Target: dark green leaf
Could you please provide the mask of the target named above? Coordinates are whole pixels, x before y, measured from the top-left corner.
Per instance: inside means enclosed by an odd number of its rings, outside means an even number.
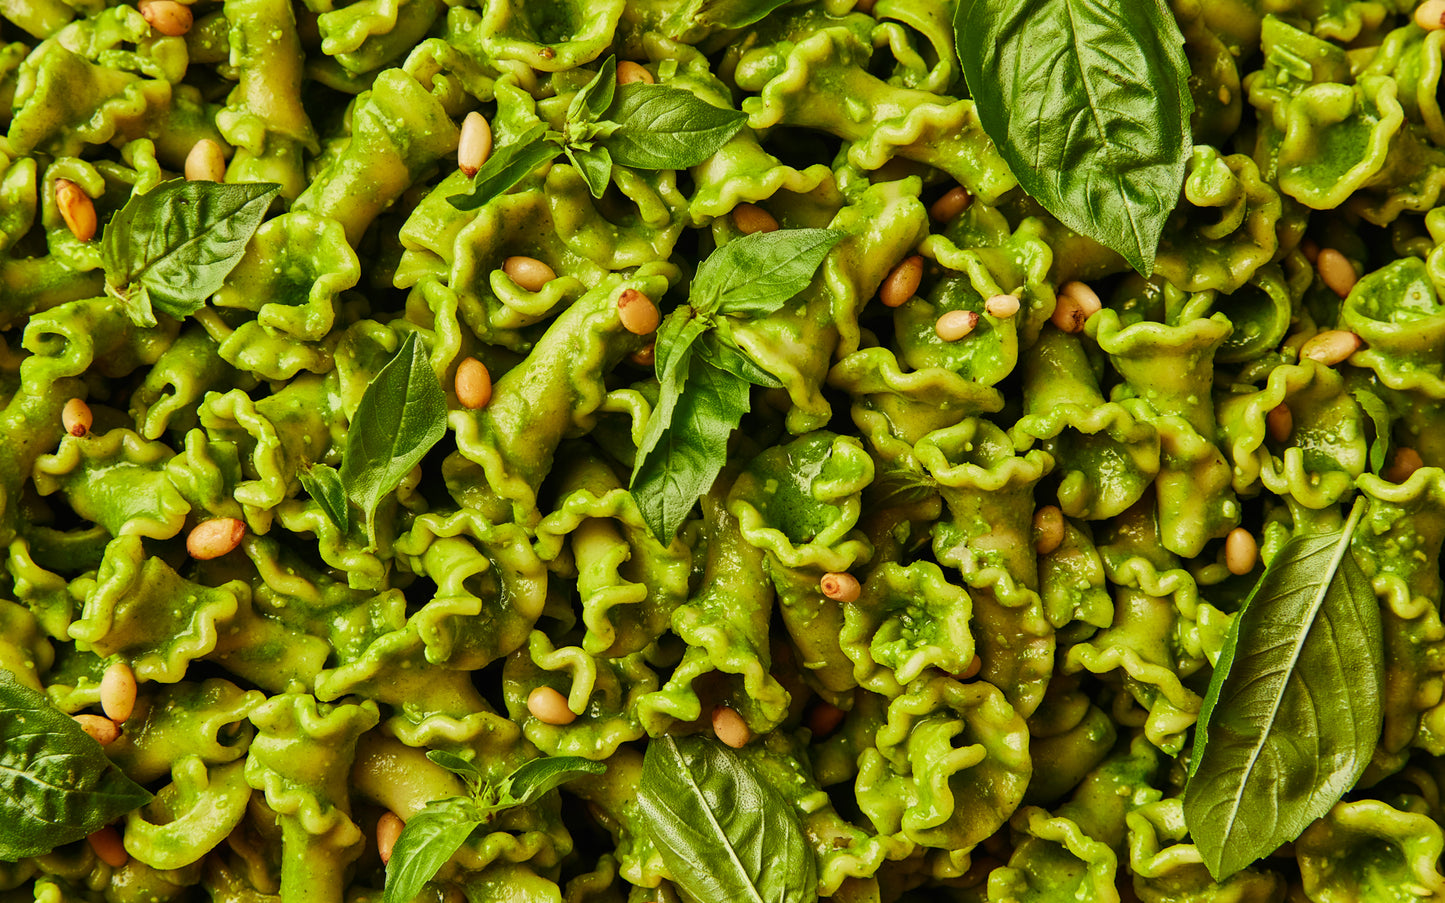
[[[691,309],[684,306],[667,315],[660,325],[655,342],[655,368],[660,385],[658,399],[648,419],[636,455],[630,484],[636,495],[639,477],[645,465],[671,427],[676,406],[687,381],[693,345],[707,328],[703,321],[693,318]],[[655,493],[649,497],[655,511],[648,521],[655,536],[663,536],[663,524],[676,518],[684,518],[695,498],[686,501],[679,499],[674,504],[686,506],[678,515],[670,509],[674,502],[663,495]]]
[[[681,89],[637,82],[622,86],[617,90],[617,99],[608,116],[621,126],[603,141],[616,164],[633,168],[654,170],[687,168],[708,159],[739,131],[747,119],[747,114],[714,106]]]
[[[611,106],[617,86],[615,56],[609,55],[593,78],[574,96],[567,113],[568,125],[596,121]]]
[[[425,754],[429,760],[461,777],[467,784],[470,792],[474,798],[479,796],[487,781],[486,775],[472,762],[456,754],[443,750],[430,750]]]
[[[602,774],[608,769],[604,763],[573,756],[548,756],[529,760],[511,774],[503,788],[502,799],[510,804],[523,805],[530,803],[563,783],[586,774]]]
[[[1184,802],[1185,820],[1211,874],[1220,881],[1292,839],[1342,797],[1369,763],[1381,730],[1384,666],[1379,607],[1371,585],[1356,562],[1349,544],[1365,508],[1361,497],[1341,530],[1293,536],[1272,560],[1232,624],[1198,722]]]
[[[18,682],[9,670],[0,669],[0,860],[14,862],[21,858],[48,853],[58,846],[83,838],[124,814],[150,801],[153,796],[113,765],[97,742],[88,736],[74,719],[56,709],[45,695]]]
[[[955,10],[954,29],[963,71],[983,126],[1025,190],[1065,225],[1117,251],[1144,276],[1151,274],[1160,233],[1180,194],[1190,145],[1189,115],[1193,107],[1187,84],[1189,70],[1178,25],[1164,0],[1119,3],[1098,0],[963,0]]]
[[[760,232],[736,238],[711,253],[701,264],[691,285],[689,302],[700,315],[765,315],[776,311],[805,288],[828,253],[846,234],[838,231],[822,229],[787,229],[770,232]]]
[[[374,516],[377,508],[446,432],[446,396],[427,359],[426,352],[416,333],[409,333],[396,355],[385,365],[367,387],[349,426],[340,475],[348,496],[365,512],[368,535],[374,539]]]
[[[605,191],[610,180],[612,165],[611,157],[605,147],[597,145],[587,149],[573,147],[569,146],[565,151],[573,164],[583,176],[593,197],[600,199]]]
[[[697,353],[708,363],[752,384],[767,388],[780,388],[783,384],[774,375],[757,364],[730,339],[723,336],[720,331],[715,329],[703,334],[697,343]]]
[[[462,845],[474,829],[484,823],[485,813],[468,799],[454,797],[432,802],[408,819],[395,845],[386,869],[384,903],[410,903]]]
[[[102,235],[101,254],[108,285],[125,297],[128,285],[145,289],[148,304],[137,303],[132,309],[132,317],[143,323],[151,307],[178,318],[197,311],[219,288],[240,259],[280,187],[272,183],[220,184],[215,182],[172,180],[131,198],[112,218]]]
[[[712,740],[696,736],[676,738],[666,734],[648,744],[638,788],[638,809],[656,846],[678,885],[691,898],[704,903],[810,903],[816,899],[816,864],[792,804],[761,779],[742,756]]]
[[[1374,438],[1369,447],[1368,456],[1369,469],[1377,475],[1386,463],[1391,435],[1391,414],[1382,399],[1374,393],[1365,389],[1357,389],[1351,393],[1362,409],[1371,418],[1374,428]]]
[[[669,14],[667,22],[683,27],[701,27],[709,31],[741,28],[759,21],[773,11],[786,4],[790,0],[695,0]]]
[[[460,210],[478,209],[496,197],[507,192],[538,167],[556,156],[562,149],[558,142],[547,136],[545,124],[537,123],[513,141],[495,150],[474,176],[472,193],[448,196],[448,203]]]
[[[342,533],[350,532],[351,525],[350,508],[345,488],[336,469],[322,464],[312,464],[297,471],[298,477],[307,493],[316,501],[323,512]]]

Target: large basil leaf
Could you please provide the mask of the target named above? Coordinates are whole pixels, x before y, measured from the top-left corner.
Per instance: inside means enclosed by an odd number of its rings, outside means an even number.
[[[0,669],[0,860],[14,862],[24,857],[46,854],[58,846],[84,838],[124,814],[149,802],[153,796],[114,766],[101,748],[74,720],[54,707],[45,695],[18,682],[9,670]]]
[[[1193,106],[1187,83],[1189,72],[1179,27],[1164,0],[962,0],[955,10],[954,29],[963,71],[983,126],[1025,190],[1067,226],[1116,250],[1143,275],[1151,274],[1160,234],[1182,188],[1190,142],[1189,117]]]
[[[791,804],[756,774],[744,758],[715,741],[697,736],[676,738],[666,734],[648,744],[638,788],[638,808],[656,846],[679,887],[691,898],[704,903],[809,903],[816,899],[816,863]]]
[[[1198,723],[1184,800],[1185,820],[1211,874],[1220,881],[1299,835],[1312,821],[1326,813],[1356,781],[1370,760],[1381,731],[1384,670],[1380,617],[1374,591],[1350,551],[1350,541],[1364,511],[1364,499],[1358,500],[1342,530],[1292,537],[1272,560],[1236,618],[1216,667]]]
[[[842,232],[824,229],[789,229],[770,232],[761,232],[735,238],[712,253],[702,262],[691,285],[689,302],[700,315],[726,314],[759,316],[775,312],[807,286],[827,253],[845,236]]]
[[[484,823],[486,812],[469,799],[453,797],[429,803],[407,821],[393,848],[392,856],[387,865],[383,903],[411,903],[438,871],[456,852],[475,829]]]
[[[472,193],[448,196],[447,200],[455,208],[466,211],[478,209],[496,197],[507,192],[538,167],[555,157],[562,149],[561,144],[549,135],[545,124],[537,123],[504,147],[497,148],[474,175]]]
[[[681,89],[639,82],[621,86],[608,117],[620,126],[602,141],[616,165],[653,170],[686,168],[700,163],[713,155],[741,129],[748,117],[744,113],[714,106]]]
[[[107,225],[100,245],[108,288],[126,301],[131,317],[143,325],[155,325],[152,307],[179,319],[196,311],[218,290],[240,259],[280,187],[272,183],[219,184],[214,182],[171,180],[128,200]]]

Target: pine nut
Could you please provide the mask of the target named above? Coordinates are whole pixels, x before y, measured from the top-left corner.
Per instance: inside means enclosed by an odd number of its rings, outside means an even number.
[[[128,862],[129,857],[124,847],[120,834],[114,826],[106,826],[88,836],[89,843],[99,859],[112,868],[120,868]]]
[[[1427,0],[1416,8],[1414,15],[1414,21],[1419,27],[1428,31],[1445,28],[1445,0]]]
[[[90,737],[102,746],[106,746],[118,739],[120,732],[120,727],[109,718],[92,714],[79,714],[72,717]]]
[[[852,12],[859,12],[867,14],[871,14],[875,4],[875,0],[857,0],[853,8]]]
[[[733,209],[732,214],[734,224],[738,230],[744,234],[753,234],[759,232],[771,232],[779,229],[779,223],[772,215],[762,208],[750,203],[742,203]]]
[[[956,186],[936,200],[929,208],[929,216],[934,220],[940,222],[949,222],[968,208],[972,200],[971,194],[961,186]]]
[[[383,866],[389,862],[396,842],[404,826],[403,820],[392,811],[387,811],[379,818],[376,829],[377,850]]]
[[[882,284],[879,293],[879,298],[886,307],[897,308],[912,298],[917,291],[921,281],[923,270],[923,258],[919,255],[912,255],[901,262],[891,271]]]
[[[1064,520],[1061,510],[1055,505],[1039,507],[1034,514],[1033,523],[1034,545],[1038,554],[1050,554],[1061,545],[1064,535]]]
[[[633,61],[624,60],[617,63],[616,76],[618,84],[642,83],[651,84],[656,83],[652,73],[643,66]]]
[[[474,111],[467,114],[462,123],[457,154],[459,169],[468,176],[474,176],[490,156],[493,144],[493,134],[488,120],[479,112]]]
[[[1225,563],[1228,570],[1235,575],[1244,575],[1253,571],[1258,559],[1258,544],[1251,532],[1243,527],[1236,527],[1227,535],[1225,545]]]
[[[1073,281],[1063,285],[1058,292],[1056,307],[1051,319],[1055,326],[1064,332],[1073,333],[1081,332],[1089,317],[1100,310],[1102,305],[1098,295],[1087,285],[1081,282]]]
[[[193,23],[192,11],[186,6],[173,0],[140,0],[139,10],[152,29],[164,35],[173,37],[182,36],[189,32]]]
[[[655,365],[655,344],[650,344],[630,354],[628,359],[634,364],[641,367],[651,367]]]
[[[535,258],[524,256],[510,256],[503,262],[502,271],[521,288],[529,292],[539,292],[547,283],[556,278],[556,273],[548,264]]]
[[[846,714],[843,710],[825,701],[819,701],[809,713],[808,726],[815,739],[831,734],[840,725]]]
[[[1015,294],[1001,294],[990,297],[985,303],[985,312],[990,316],[996,319],[1006,319],[1015,316],[1020,308],[1020,300]]]
[[[1316,263],[1316,267],[1322,281],[1341,298],[1348,296],[1358,279],[1354,267],[1342,253],[1332,248],[1324,248],[1319,251]]]
[[[569,707],[566,698],[554,688],[543,686],[533,689],[527,698],[527,707],[532,716],[547,724],[561,726],[571,724],[577,716]]]
[[[137,688],[136,678],[131,667],[125,662],[118,661],[113,663],[106,669],[100,687],[100,701],[102,709],[107,717],[119,724],[124,723],[130,716],[136,700]]]
[[[72,398],[66,402],[62,410],[62,425],[65,431],[72,436],[79,437],[85,436],[89,431],[93,423],[93,416],[91,410],[86,402],[79,398]]]
[[[94,236],[97,229],[97,218],[92,199],[75,183],[66,179],[57,179],[55,183],[55,198],[58,210],[63,220],[76,239],[82,242],[89,242]]]
[[[648,335],[656,330],[660,322],[660,313],[657,307],[647,295],[633,288],[627,288],[620,293],[617,302],[619,320],[626,330],[636,335]]]
[[[201,139],[196,142],[188,154],[184,164],[185,178],[189,181],[199,181],[222,182],[225,176],[226,166],[224,151],[219,143],[211,139]]]
[[[830,572],[823,575],[820,582],[820,588],[825,597],[837,602],[850,603],[856,601],[860,595],[860,584],[856,577],[846,572]]]
[[[1418,452],[1413,448],[1402,446],[1397,448],[1391,457],[1390,463],[1382,475],[1386,479],[1395,483],[1403,483],[1418,470],[1425,465]]]
[[[468,409],[475,410],[485,407],[491,399],[494,385],[487,367],[480,360],[468,356],[457,368],[455,379],[455,390],[459,402]]]
[[[975,654],[963,671],[955,675],[956,679],[962,681],[970,680],[977,676],[981,670],[981,658]]]
[[[189,554],[194,558],[200,560],[210,560],[228,554],[239,545],[245,533],[245,523],[237,518],[216,518],[199,523],[189,534],[186,543]]]
[[[1319,245],[1312,239],[1306,238],[1301,241],[1299,247],[1301,252],[1312,266],[1316,265],[1320,250]]]
[[[750,729],[740,714],[734,709],[725,705],[718,705],[713,710],[711,719],[714,732],[718,740],[733,748],[742,748],[752,739]]]
[[[975,329],[979,321],[979,316],[975,311],[961,310],[953,310],[945,313],[937,319],[935,326],[935,331],[939,338],[946,342],[955,342],[965,337]]]
[[[1328,330],[1315,335],[1303,345],[1300,352],[1301,358],[1314,360],[1326,366],[1334,366],[1344,361],[1360,347],[1361,343],[1359,336],[1352,332],[1341,330]]]
[[[1266,427],[1269,435],[1275,442],[1284,443],[1289,439],[1293,426],[1292,410],[1284,402],[1269,410],[1266,416]]]

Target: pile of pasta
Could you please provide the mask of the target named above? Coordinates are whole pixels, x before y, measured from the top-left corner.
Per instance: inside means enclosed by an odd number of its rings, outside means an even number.
[[[95,709],[105,667],[124,660],[140,680],[136,708],[107,755],[158,797],[119,824],[130,861],[113,869],[82,842],[0,868],[0,900],[378,901],[377,818],[465,792],[460,779],[424,755],[447,750],[500,777],[538,755],[582,756],[609,766],[500,817],[465,845],[427,891],[481,901],[652,901],[677,893],[637,810],[637,783],[648,738],[705,731],[718,704],[740,712],[753,737],[740,753],[795,807],[816,860],[820,895],[843,901],[1379,900],[1406,888],[1442,895],[1445,651],[1439,554],[1445,535],[1445,234],[1445,121],[1438,99],[1445,31],[1423,32],[1393,0],[1176,3],[1193,68],[1195,149],[1149,280],[1024,197],[963,96],[947,0],[841,0],[785,5],[748,27],[721,32],[678,5],[637,0],[232,0],[196,2],[189,34],[160,35],[134,6],[94,0],[21,0],[0,8],[0,665],[71,713]],[[1187,835],[1180,801],[1193,725],[1232,618],[1257,577],[1225,567],[1224,536],[1244,524],[1268,557],[1295,533],[1335,529],[1356,493],[1372,502],[1354,546],[1378,596],[1389,659],[1384,735],[1360,785],[1290,846],[1217,885]],[[783,386],[757,390],[722,474],[672,542],[655,539],[625,486],[658,383],[615,305],[628,287],[674,307],[701,255],[739,234],[730,212],[749,202],[788,226],[843,232],[805,293],[778,313],[738,324],[734,336]],[[98,241],[78,241],[56,209],[57,179],[92,197],[101,220],[178,171],[202,138],[226,148],[228,182],[277,182],[282,192],[224,287],[195,315],[138,327],[104,287]],[[609,54],[642,64],[655,80],[749,117],[721,151],[688,171],[615,169],[600,200],[562,156],[476,211],[450,205],[472,182],[455,164],[460,121],[480,110],[501,148],[539,121],[558,128],[571,99]],[[340,531],[298,482],[302,467],[335,463],[368,382],[413,332],[450,397],[446,436],[380,509],[377,543]],[[187,530],[220,516],[245,521],[241,547],[211,561],[186,556]],[[1050,323],[1060,285],[1090,283],[1105,304],[1077,334]],[[927,261],[921,290],[895,309],[875,297],[889,271],[915,252]],[[466,409],[452,388],[458,362],[482,359],[496,381],[490,405]],[[1363,277],[1343,299],[1320,280],[1310,256],[1320,246],[1340,250]],[[1336,367],[1300,357],[1303,342],[1338,327],[1364,343]],[[1416,450],[1424,466],[1395,481],[1368,464],[1372,442]],[[529,292],[500,269],[512,255],[543,260],[557,277]],[[1067,516],[1058,548],[1035,552],[1033,513],[1050,504]],[[538,686],[560,691],[577,718],[544,724],[526,706]],[[945,343],[934,323],[956,309],[981,314],[973,334]],[[932,201],[961,184],[973,202],[947,221],[929,219]],[[63,431],[61,408],[78,396],[94,411],[88,436]],[[845,571],[862,583],[852,602],[825,597],[821,576]],[[987,316],[984,300],[1007,292],[1022,302],[1013,318]],[[1280,436],[1265,421],[1283,403],[1294,425]],[[1385,402],[1385,421],[1366,414],[1361,390]],[[811,715],[825,705],[845,713],[837,727]]]

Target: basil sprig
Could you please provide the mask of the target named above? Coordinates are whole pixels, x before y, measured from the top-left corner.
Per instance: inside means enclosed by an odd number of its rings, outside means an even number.
[[[171,180],[132,198],[111,218],[102,235],[101,254],[108,293],[120,300],[136,325],[155,326],[154,309],[180,319],[200,309],[240,261],[280,186],[273,183],[218,184],[214,182]]]
[[[1349,545],[1366,507],[1361,497],[1341,530],[1292,537],[1272,560],[1235,619],[1214,672],[1196,730],[1184,800],[1184,819],[1210,873],[1220,881],[1296,837],[1315,819],[1325,814],[1354,784],[1369,763],[1382,728],[1384,658],[1378,602]]]
[[[616,57],[608,56],[592,79],[574,96],[567,113],[564,129],[559,132],[537,123],[490,156],[474,176],[472,192],[447,198],[459,210],[475,210],[507,191],[542,164],[563,153],[581,173],[593,197],[601,198],[610,180],[613,164],[648,170],[681,169],[696,165],[716,153],[745,124],[747,114],[714,106],[681,89],[646,83],[616,84]]]
[[[460,776],[468,788],[468,796],[449,798],[429,803],[407,821],[396,842],[387,868],[383,903],[410,903],[475,830],[493,822],[499,814],[509,809],[529,804],[564,782],[585,774],[600,774],[606,771],[605,764],[577,757],[542,757],[527,762],[500,781],[492,782],[470,761],[448,752],[435,750],[427,753],[429,759]]]
[[[61,845],[84,838],[124,814],[149,802],[153,796],[110,762],[100,745],[72,718],[55,708],[44,694],[18,682],[9,670],[0,669],[0,860],[14,862],[22,858],[44,854]]]
[[[1164,0],[1117,3],[1082,0],[963,0],[954,11],[954,32],[964,74],[982,125],[1024,189],[1065,225],[1119,252],[1141,275],[1151,275],[1161,230],[1180,196],[1191,139],[1189,118],[1193,105],[1187,86],[1189,71],[1179,27]]]
[[[688,898],[702,903],[808,903],[817,899],[816,863],[793,806],[758,775],[746,758],[710,739],[697,736],[675,738],[666,734],[648,744],[637,794],[639,812],[674,880]]]
[[[776,388],[780,382],[731,339],[731,321],[765,316],[779,310],[807,286],[821,262],[844,233],[821,229],[796,229],[753,234],[732,240],[703,260],[690,286],[689,302],[671,312],[660,325],[655,343],[656,369],[660,385],[659,398],[644,429],[629,487],[652,533],[663,542],[669,542],[700,496],[708,490],[727,459],[727,440],[749,408],[750,384]]]

